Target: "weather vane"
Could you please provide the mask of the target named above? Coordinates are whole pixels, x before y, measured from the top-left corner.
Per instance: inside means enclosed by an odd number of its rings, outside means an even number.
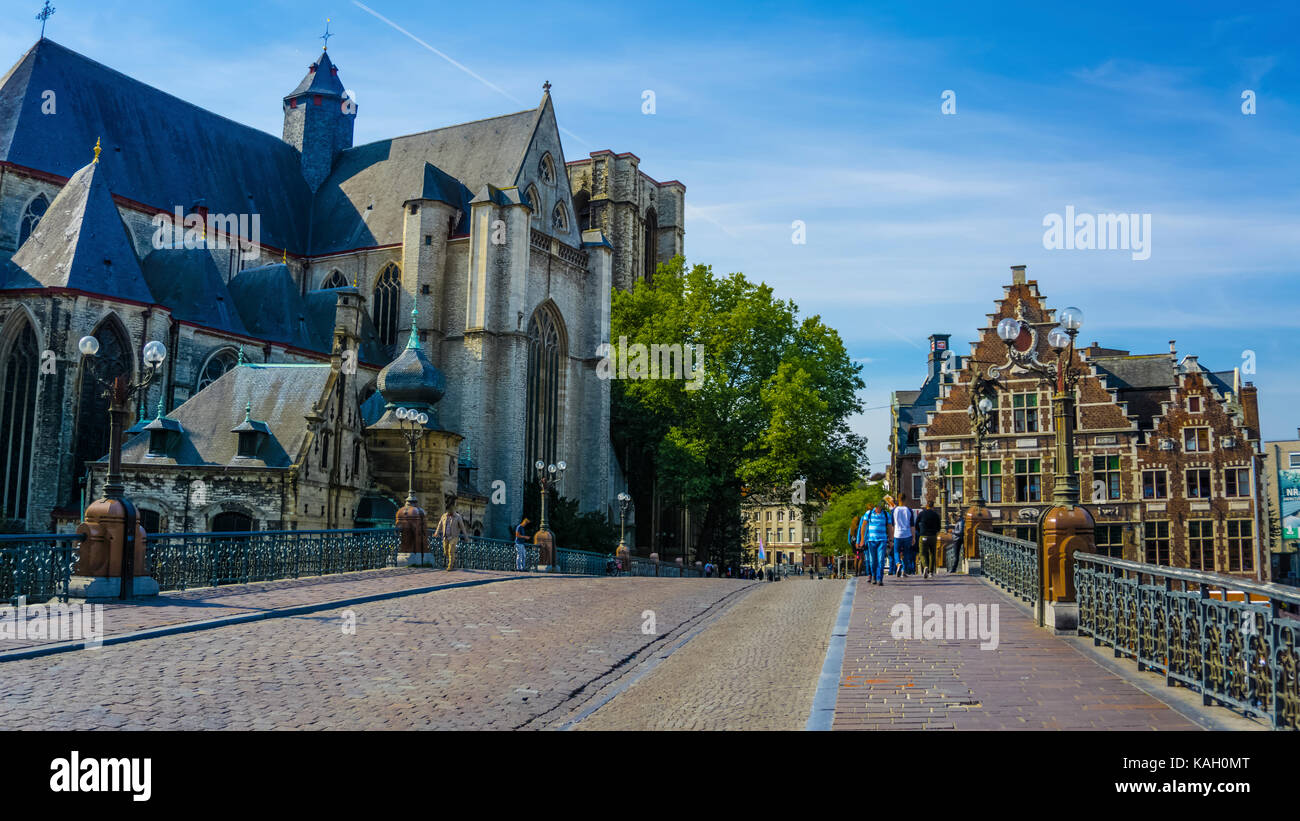
[[[42,22],[41,37],[43,40],[46,21],[57,10],[50,4],[49,0],[45,0],[42,10],[34,17]]]
[[[327,18],[327,23],[326,27],[325,32],[321,37],[324,41],[323,51],[327,50],[328,42],[329,37],[334,36],[330,33],[329,28],[330,18]]]

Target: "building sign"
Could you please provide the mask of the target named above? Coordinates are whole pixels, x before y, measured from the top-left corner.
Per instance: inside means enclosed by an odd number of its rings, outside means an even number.
[[[1278,487],[1282,532],[1282,539],[1300,539],[1300,470],[1279,470],[1278,475]]]

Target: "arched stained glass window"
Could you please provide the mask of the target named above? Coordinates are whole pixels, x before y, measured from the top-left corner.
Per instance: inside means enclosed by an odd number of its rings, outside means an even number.
[[[238,364],[237,351],[227,348],[218,351],[211,355],[203,367],[196,385],[196,392],[202,390]]]
[[[539,163],[539,173],[542,180],[545,184],[554,185],[556,181],[556,175],[554,161],[549,151],[541,159]]]
[[[562,410],[561,402],[564,360],[566,356],[566,337],[562,319],[552,303],[547,303],[535,311],[528,325],[528,364],[527,369],[525,475],[532,476],[532,465],[539,459],[552,464],[557,458],[559,420]]]
[[[346,287],[348,283],[342,273],[337,270],[333,270],[328,276],[322,284],[322,289],[328,289]]]
[[[30,236],[48,209],[49,201],[42,193],[29,202],[21,218],[19,229],[19,243],[20,247]]]
[[[39,349],[35,335],[29,323],[24,322],[22,329],[15,335],[0,367],[0,382],[4,388],[3,398],[0,402],[0,456],[3,466],[3,486],[0,490],[0,518],[22,520],[26,518],[30,484],[29,478],[33,442]]]
[[[377,279],[373,294],[372,316],[380,343],[391,348],[396,344],[398,336],[398,323],[400,294],[400,278],[398,269],[395,264],[390,263],[382,269]]]
[[[539,191],[535,185],[530,185],[527,191],[527,195],[531,211],[531,218],[533,222],[540,223],[542,218],[542,203]]]
[[[74,478],[79,480],[85,477],[86,463],[96,461],[107,454],[109,446],[109,400],[89,369],[88,357],[81,357],[81,374],[75,443]],[[101,345],[95,358],[97,375],[104,379],[111,379],[117,375],[133,373],[133,359],[128,338],[119,321],[112,317],[102,323],[93,335]],[[71,507],[77,507],[75,483],[64,503]]]

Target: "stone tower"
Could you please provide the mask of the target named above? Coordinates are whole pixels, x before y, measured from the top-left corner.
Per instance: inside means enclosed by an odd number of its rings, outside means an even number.
[[[291,93],[283,98],[284,125],[282,139],[300,151],[302,174],[314,193],[329,174],[334,160],[340,152],[352,147],[354,126],[357,107],[354,101],[345,95],[345,89],[338,77],[338,71],[325,50],[320,58],[309,66],[308,73]]]

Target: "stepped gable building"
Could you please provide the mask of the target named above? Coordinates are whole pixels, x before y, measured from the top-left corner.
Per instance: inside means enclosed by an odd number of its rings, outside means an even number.
[[[910,478],[922,454],[933,466],[941,455],[948,457],[949,506],[960,496],[964,507],[974,499],[975,482],[981,482],[995,530],[1036,541],[1039,516],[1049,505],[1055,471],[1067,469],[1078,471],[1083,501],[1095,517],[1097,550],[1106,554],[1149,563],[1266,578],[1268,557],[1260,552],[1260,444],[1256,389],[1249,383],[1241,384],[1238,371],[1210,371],[1191,354],[1179,358],[1171,341],[1169,353],[1140,355],[1095,344],[1075,350],[1075,363],[1085,371],[1078,385],[1075,466],[1055,465],[1050,388],[1034,375],[1013,368],[1005,379],[985,442],[981,475],[976,477],[969,409],[972,367],[986,368],[1008,359],[995,325],[1005,317],[1020,317],[1037,331],[1039,360],[1051,361],[1055,355],[1046,344],[1047,332],[1058,323],[1034,280],[1025,280],[1023,266],[1015,267],[1014,277],[950,380],[930,371],[938,386],[933,408],[903,392],[894,394],[900,423],[895,427],[894,474]],[[938,499],[935,484],[925,481],[926,497]],[[915,446],[905,445],[913,430]]]
[[[298,384],[337,365],[348,396],[330,401],[345,420],[355,404],[366,426],[378,422],[380,370],[400,354],[412,332],[430,363],[445,374],[446,392],[438,404],[439,427],[461,438],[457,472],[470,493],[504,487],[506,503],[488,506],[483,535],[505,537],[522,511],[522,485],[535,458],[569,462],[562,493],[607,514],[624,482],[609,444],[609,384],[596,376],[597,346],[608,341],[610,285],[634,280],[645,257],[645,219],[651,218],[656,254],[681,253],[682,187],[615,170],[575,182],[568,173],[549,87],[535,109],[353,146],[357,110],[330,55],[324,50],[281,102],[284,130],[279,138],[206,111],[42,38],[0,80],[0,431],[0,529],[42,531],[74,523],[89,492],[90,467],[108,451],[107,406],[86,377],[76,342],[87,334],[100,339],[100,358],[138,375],[144,343],[160,339],[170,351],[160,381],[138,397],[136,430],[185,406],[181,427],[222,438],[241,420],[267,423],[289,462],[265,467],[290,471],[319,438],[297,441],[296,421],[280,435],[271,412],[241,388],[204,393],[243,362],[269,380],[267,390],[292,390],[319,406],[324,383]],[[344,526],[367,519],[368,506],[399,503],[406,489],[370,476],[298,508],[244,500],[262,528],[278,521]],[[176,527],[212,524],[170,507],[152,512]],[[602,203],[581,222],[572,191],[587,191]],[[369,451],[379,440],[355,428],[343,438]],[[192,415],[213,404],[211,425],[197,425]],[[314,366],[289,378],[286,365]],[[443,503],[420,499],[433,515]],[[223,462],[222,449],[202,462]]]

